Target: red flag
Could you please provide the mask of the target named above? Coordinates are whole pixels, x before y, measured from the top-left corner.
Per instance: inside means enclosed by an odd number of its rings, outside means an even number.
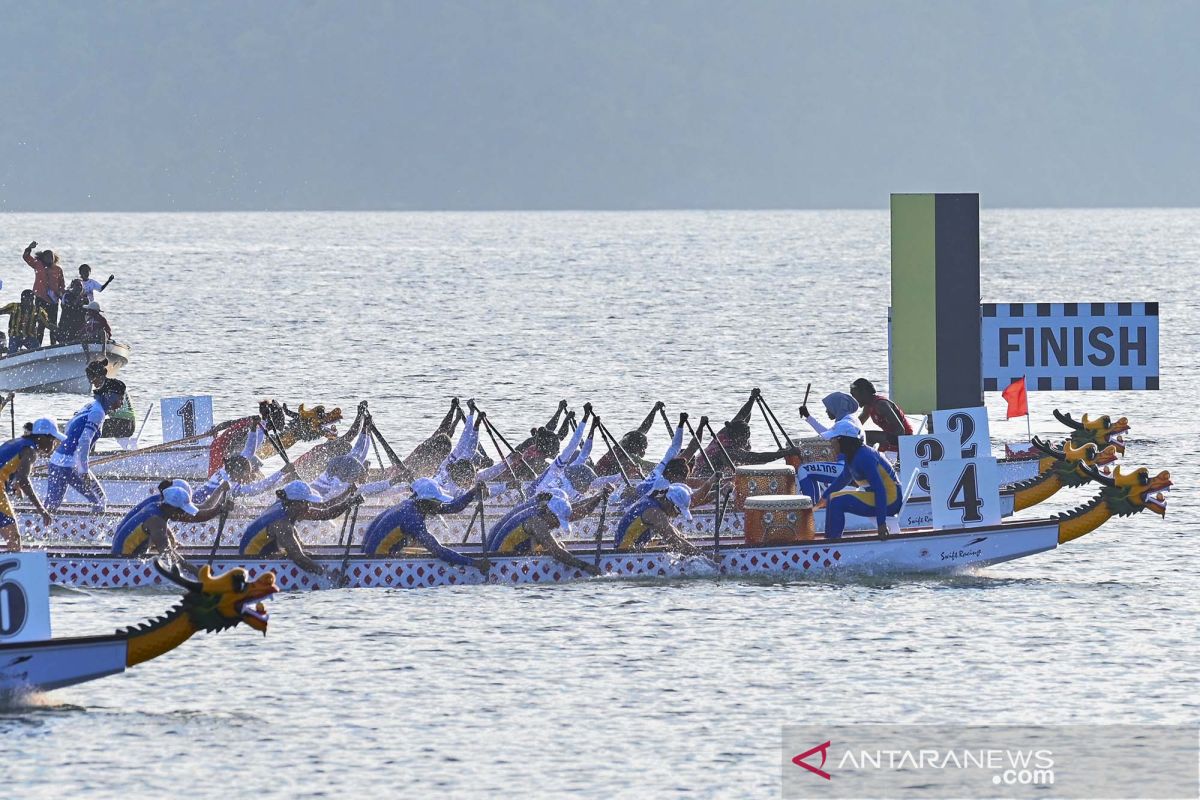
[[[1009,385],[1001,394],[1008,403],[1007,418],[1011,418],[1028,415],[1028,404],[1025,378],[1022,377]]]

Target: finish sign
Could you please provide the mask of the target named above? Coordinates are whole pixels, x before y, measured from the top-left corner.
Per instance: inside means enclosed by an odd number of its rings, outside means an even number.
[[[984,391],[999,391],[1024,375],[1030,390],[1157,390],[1159,386],[1159,348],[1158,303],[1149,302],[1128,303],[986,303],[981,306],[982,379]]]
[[[164,443],[192,437],[209,431],[213,426],[212,396],[185,396],[163,398],[160,403]]]

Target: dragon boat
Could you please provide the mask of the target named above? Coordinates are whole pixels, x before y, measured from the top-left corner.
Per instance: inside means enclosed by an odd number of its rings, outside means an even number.
[[[1146,468],[1104,475],[1094,465],[1083,465],[1091,480],[1100,484],[1100,493],[1075,510],[1049,518],[1003,522],[998,525],[934,530],[925,527],[883,537],[875,533],[853,533],[834,541],[815,537],[779,544],[748,542],[746,537],[735,535],[693,539],[694,543],[710,546],[707,558],[685,557],[663,550],[617,551],[604,547],[604,531],[592,541],[578,540],[565,543],[576,556],[593,561],[603,576],[617,578],[679,577],[698,574],[729,577],[792,576],[837,579],[865,574],[938,574],[962,572],[1047,551],[1091,533],[1111,518],[1129,516],[1148,508],[1163,517],[1166,509],[1165,494],[1172,486],[1168,471],[1152,476]],[[324,576],[307,573],[287,560],[243,557],[231,548],[185,548],[183,556],[198,564],[210,559],[213,569],[245,569],[251,576],[274,572],[282,591],[339,587],[427,588],[447,585],[559,583],[591,577],[544,555],[487,555],[491,563],[487,573],[451,566],[413,549],[396,556],[379,557],[352,554],[352,548],[328,544],[309,547],[309,554],[326,570]],[[51,580],[62,585],[102,588],[115,588],[160,585],[165,579],[149,560],[110,555],[88,548],[48,548]],[[483,556],[478,539],[459,548],[468,555]]]
[[[217,632],[244,624],[266,634],[269,617],[262,602],[278,591],[274,573],[267,569],[256,570],[253,580],[244,569],[233,567],[218,574],[205,565],[195,580],[184,577],[177,568],[169,569],[156,561],[142,565],[155,575],[155,585],[177,585],[185,590],[180,601],[160,617],[106,635],[53,638],[43,640],[0,642],[0,698],[35,691],[46,691],[82,683],[121,672],[171,651],[199,632]],[[49,575],[53,578],[55,560],[51,558]],[[4,595],[10,602],[13,594],[10,590]],[[0,578],[6,566],[0,562]]]

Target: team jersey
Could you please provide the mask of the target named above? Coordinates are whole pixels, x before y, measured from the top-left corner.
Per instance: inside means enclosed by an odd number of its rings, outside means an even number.
[[[526,527],[535,517],[542,513],[541,503],[532,502],[515,509],[494,526],[488,541],[488,552],[507,554],[522,554],[531,552],[534,541]]]
[[[151,519],[164,517],[163,503],[159,497],[151,497],[132,508],[118,524],[114,532],[111,551],[112,555],[134,556],[144,554],[150,543],[150,536],[144,525]]]
[[[14,475],[20,463],[20,457],[23,452],[36,447],[36,443],[31,438],[21,437],[0,445],[0,487],[4,486]]]
[[[361,552],[370,555],[389,555],[401,549],[411,542],[423,547],[439,559],[458,566],[469,566],[474,562],[466,556],[442,545],[426,528],[427,513],[422,511],[415,498],[410,498],[396,506],[388,509],[374,519],[365,533]],[[448,503],[442,503],[435,513],[440,515],[460,512],[478,496],[474,490],[463,494]]]
[[[276,502],[267,508],[265,512],[248,525],[239,543],[239,554],[244,555],[252,555],[263,556],[275,553],[279,547],[274,535],[270,530],[271,525],[285,518],[285,510],[282,502]]]
[[[653,535],[653,528],[643,515],[656,508],[661,510],[661,506],[655,498],[648,496],[642,496],[627,510],[618,523],[614,539],[614,546],[619,550],[629,550],[643,546],[649,542]]]
[[[106,413],[99,401],[92,401],[79,410],[68,424],[65,431],[65,438],[55,450],[50,459],[52,465],[69,468],[74,468],[81,463],[86,466],[86,457],[92,441],[99,430]]]

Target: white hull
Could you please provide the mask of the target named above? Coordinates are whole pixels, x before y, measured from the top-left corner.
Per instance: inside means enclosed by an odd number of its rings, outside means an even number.
[[[111,637],[58,638],[45,642],[0,645],[0,696],[31,691],[46,691],[72,685],[123,672],[126,668],[127,645],[125,640]]]
[[[0,392],[91,394],[91,385],[84,372],[88,363],[105,358],[109,360],[108,375],[113,378],[127,364],[131,352],[128,345],[111,342],[104,346],[97,344],[74,344],[51,346],[0,357]]]
[[[869,536],[775,546],[723,545],[715,557],[716,567],[701,558],[683,558],[667,552],[620,553],[604,552],[596,560],[593,549],[582,543],[572,548],[578,556],[598,564],[605,577],[753,576],[772,575],[833,579],[882,574],[940,574],[960,572],[1055,549],[1059,540],[1056,520],[1037,520],[976,529],[918,532],[881,539]],[[454,567],[428,557],[352,557],[348,560],[347,588],[428,588],[446,585],[556,583],[587,579],[589,575],[544,556],[490,556],[492,564],[486,577],[475,569]],[[50,581],[61,585],[100,588],[117,588],[168,585],[149,561],[87,552],[50,552]],[[333,588],[331,580],[306,573],[286,559],[253,559],[222,550],[214,562],[216,572],[242,566],[253,576],[273,570],[281,591]],[[315,547],[310,553],[331,573],[343,564],[340,547]],[[200,550],[188,555],[198,563],[207,562],[207,551]]]

